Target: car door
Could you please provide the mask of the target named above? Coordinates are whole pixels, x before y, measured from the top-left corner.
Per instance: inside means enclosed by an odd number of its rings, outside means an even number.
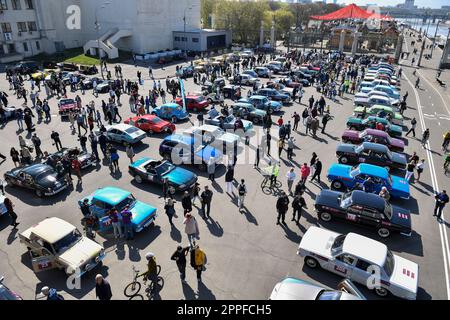
[[[153,183],[158,183],[157,174],[156,170],[153,168],[149,168],[147,171],[147,180]]]
[[[364,260],[360,259],[356,259],[355,263],[351,277],[352,282],[353,281],[367,286],[370,285],[367,281],[371,276],[372,274],[372,270],[374,270],[374,267],[369,263]],[[375,284],[374,282],[373,285]]]
[[[381,223],[381,217],[377,210],[367,205],[365,205],[362,210],[360,217],[360,224],[373,228],[377,228]]]
[[[99,231],[104,231],[110,228],[111,228],[112,224],[111,220],[107,214],[107,212],[112,208],[108,206],[108,205],[101,201],[93,199],[91,204],[90,209],[93,215],[94,214],[99,220]]]
[[[136,127],[142,130],[147,131],[150,129],[149,126],[149,124],[147,120],[145,119],[139,119],[136,123]]]
[[[47,249],[46,248],[42,248],[40,249],[33,249],[29,251],[32,267],[34,271],[34,272],[38,273],[44,271],[53,269],[57,267],[55,256]]]
[[[346,278],[351,278],[356,260],[358,260],[352,256],[346,253],[342,253],[342,254],[336,257],[333,263],[326,264],[329,271],[336,274]]]
[[[345,213],[345,217],[344,218],[348,221],[352,223],[360,223],[361,216],[363,209],[362,205],[354,204],[348,207]]]

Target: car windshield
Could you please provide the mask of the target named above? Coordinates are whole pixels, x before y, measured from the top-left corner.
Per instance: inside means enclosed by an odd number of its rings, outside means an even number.
[[[391,219],[393,214],[393,210],[392,205],[385,201],[385,205],[384,214],[390,219]]]
[[[386,260],[383,267],[388,277],[391,277],[393,273],[395,265],[395,261],[394,256],[390,250],[387,250],[387,253]]]
[[[341,291],[336,291],[326,290],[322,290],[316,298],[316,300],[326,301],[339,300],[340,300],[342,293]]]
[[[351,193],[346,193],[348,194],[342,194],[344,195],[340,196],[341,198],[341,202],[340,206],[343,208],[346,208],[352,204],[352,200]]]
[[[355,149],[355,152],[358,154],[362,152],[363,150],[364,152],[364,145],[361,145]]]
[[[181,106],[177,106],[176,109],[178,111],[182,111],[183,109],[183,107]]]
[[[139,129],[135,127],[131,127],[125,130],[125,132],[129,134],[132,134],[138,131]]]
[[[196,102],[200,103],[198,102],[202,102],[205,101],[205,97],[201,96],[197,98],[196,101]]]
[[[332,245],[331,250],[334,252],[341,251],[346,237],[346,235],[340,235],[336,237]]]
[[[55,251],[60,254],[74,245],[83,238],[82,237],[81,233],[76,229],[71,232],[55,243],[53,245]]]
[[[161,176],[162,176],[170,172],[175,169],[175,166],[172,164],[168,162],[163,162],[162,164],[155,168],[158,175]]]
[[[133,195],[129,195],[129,196],[117,205],[115,206],[118,211],[123,211],[124,207],[127,205],[129,205],[131,207],[133,206],[136,201],[136,200]]]
[[[72,100],[63,100],[59,102],[61,103],[59,104],[64,105],[72,104],[76,103]]]
[[[351,170],[350,175],[353,179],[354,178],[358,175],[360,174],[360,170],[358,169],[356,169],[352,171]]]
[[[158,124],[158,123],[162,122],[162,119],[161,119],[157,117],[153,118],[150,122],[154,124]]]

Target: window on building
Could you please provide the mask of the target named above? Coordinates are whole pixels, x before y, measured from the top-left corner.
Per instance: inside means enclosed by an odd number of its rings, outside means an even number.
[[[19,22],[17,23],[18,31],[21,32],[26,32],[27,30],[27,24],[24,22]]]
[[[23,44],[23,48],[25,52],[28,52],[28,45],[25,41]]]
[[[20,0],[11,0],[12,8],[14,10],[21,10],[21,5]]]
[[[7,10],[8,8],[6,0],[0,0],[0,10]]]
[[[36,22],[28,22],[28,30],[31,31],[37,31],[37,26]]]
[[[38,41],[36,41],[36,48],[39,52],[41,49],[40,42]]]
[[[30,9],[34,9],[34,7],[33,0],[25,0],[25,2],[26,8],[32,10]]]
[[[16,51],[15,45],[13,44],[8,44],[7,49],[8,47],[8,53],[15,53]]]
[[[0,55],[2,55],[6,54],[6,53],[4,49],[3,45],[0,45]]]
[[[187,37],[183,37],[181,38],[182,42],[187,42]]]
[[[1,28],[3,33],[10,33],[12,32],[11,25],[10,23],[1,23]]]
[[[179,42],[180,41],[180,37],[174,37],[174,41],[178,41]]]
[[[192,38],[192,42],[194,43],[198,43],[199,42],[199,38]]]

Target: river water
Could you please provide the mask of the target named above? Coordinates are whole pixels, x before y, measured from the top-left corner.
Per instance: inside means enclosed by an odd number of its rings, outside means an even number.
[[[434,24],[432,20],[428,20],[424,23],[422,19],[396,19],[396,21],[401,22],[408,24],[416,30],[420,30],[422,27],[422,31],[426,30],[428,26],[428,36],[430,37],[434,37],[436,31],[437,23],[437,19]],[[441,22],[438,27],[437,31],[437,35],[439,35],[445,38],[447,37],[449,32],[450,24],[445,24]],[[430,23],[429,28],[428,25],[429,21]]]

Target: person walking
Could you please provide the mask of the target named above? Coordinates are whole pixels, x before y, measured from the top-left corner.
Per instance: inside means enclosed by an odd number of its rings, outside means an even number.
[[[180,273],[180,278],[183,283],[185,283],[186,273],[186,266],[187,262],[186,257],[189,252],[190,247],[186,247],[178,246],[175,252],[172,254],[171,259],[172,260],[176,262],[178,269]]]
[[[289,172],[288,172],[286,176],[287,180],[287,184],[289,193],[289,195],[292,195],[292,189],[294,182],[296,178],[295,169],[293,168],[291,168]]]
[[[188,191],[185,191],[182,197],[182,206],[184,210],[184,216],[186,216],[186,214],[192,212],[192,200],[190,195]]]
[[[306,203],[304,198],[303,198],[301,194],[296,194],[292,203],[293,212],[293,216],[291,221],[296,221],[297,226],[301,217],[301,213],[303,208],[306,207]]]
[[[424,168],[425,164],[425,158],[424,160],[423,158],[419,164],[418,163],[416,167],[417,175],[417,181],[419,181],[422,173],[423,173]]]
[[[247,194],[247,189],[244,178],[243,180],[242,178],[241,181],[239,185],[238,186],[238,204],[239,210],[242,210],[244,208],[244,204],[245,198]]]
[[[111,147],[110,150],[110,165],[111,171],[118,172],[120,172],[119,163],[119,158],[120,158],[117,150],[115,147]]]
[[[325,130],[328,122],[331,120],[333,120],[333,117],[328,113],[324,115],[322,119],[322,131],[320,131],[324,134],[325,134]]]
[[[447,194],[446,190],[444,190],[440,193],[436,194],[435,199],[436,203],[435,204],[434,212],[433,216],[437,216],[437,218],[440,222],[442,220],[441,218],[443,210],[445,206],[449,201],[449,197]]]
[[[20,156],[18,151],[13,147],[10,150],[10,155],[13,162],[15,166],[16,167],[20,166]]]
[[[61,148],[62,150],[62,145],[59,134],[58,132],[52,130],[51,136],[50,136],[53,141],[54,141],[53,146],[54,144],[59,152]]]
[[[9,198],[5,198],[4,201],[4,205],[6,209],[7,213],[10,216],[11,220],[11,224],[9,225],[13,226],[13,229],[17,229],[17,227],[20,223],[17,222],[18,217],[14,210],[15,205],[12,202]]]
[[[226,188],[228,194],[232,194],[233,192],[234,171],[234,167],[232,166],[228,166],[228,169],[225,176]]]
[[[202,209],[203,215],[205,219],[209,219],[210,217],[210,211],[213,194],[213,193],[209,188],[208,186],[205,186],[203,191],[200,196],[201,198],[202,205]]]
[[[261,145],[258,145],[255,152],[256,153],[255,158],[254,169],[259,168],[260,157],[261,153]]]
[[[292,137],[290,137],[287,141],[288,148],[287,149],[287,156],[288,160],[292,160],[293,156],[293,151],[295,147],[295,143],[294,145],[295,139]]]
[[[114,236],[116,239],[120,237],[121,238],[123,238],[124,234],[123,236],[121,225],[119,218],[119,213],[116,207],[113,207],[108,213],[108,217],[110,218],[113,229]]]
[[[317,158],[314,165],[314,174],[313,174],[311,179],[310,182],[313,182],[317,177],[317,181],[321,184],[321,180],[320,175],[322,171],[322,163],[319,158]]]
[[[414,139],[416,135],[415,130],[417,125],[417,121],[415,117],[411,120],[411,128],[409,130],[406,134],[407,137],[412,132]]]
[[[112,292],[111,287],[109,283],[101,274],[97,274],[95,278],[96,286],[96,297],[101,301],[107,301],[111,300],[112,296]]]
[[[203,271],[205,270],[205,266],[207,262],[206,254],[200,249],[198,245],[196,245],[192,248],[190,257],[191,259],[191,265],[196,271],[198,283],[199,282],[203,281],[202,280],[201,276]]]
[[[278,211],[277,221],[276,225],[280,225],[280,220],[281,218],[281,223],[286,224],[285,221],[285,217],[286,213],[288,210],[289,204],[290,202],[288,197],[284,191],[282,191],[280,196],[277,201],[276,205],[277,213]]]
[[[36,153],[36,158],[41,158],[43,155],[43,153],[40,147],[41,147],[41,141],[39,137],[34,133],[31,139],[35,149]]]
[[[188,238],[189,243],[191,248],[194,248],[195,238],[197,238],[199,234],[199,231],[198,224],[194,216],[190,213],[188,213],[185,217],[183,223],[185,226],[185,232]]]
[[[81,164],[79,160],[75,157],[72,161],[71,163],[72,169],[77,177],[78,181],[77,183],[81,185],[82,183],[81,166]]]
[[[300,171],[301,173],[301,180],[302,184],[305,184],[307,179],[311,172],[311,170],[307,163],[304,163],[301,167]]]
[[[284,149],[285,145],[285,142],[283,138],[282,138],[278,140],[278,157],[281,158],[281,154]]]
[[[98,153],[98,139],[96,135],[92,132],[89,135],[89,139],[91,147],[92,152],[95,157],[97,162],[101,161]]]
[[[131,144],[127,144],[126,151],[127,156],[130,160],[130,164],[131,163],[135,162],[133,161],[135,154],[134,150]]]
[[[423,133],[422,136],[421,143],[424,148],[425,148],[426,145],[430,137],[430,131],[428,127]]]
[[[172,220],[176,213],[175,208],[174,206],[175,202],[174,200],[169,198],[166,203],[164,207],[165,212],[168,217],[171,227],[174,227],[173,221]]]
[[[129,205],[126,205],[124,209],[121,213],[122,222],[124,230],[124,234],[126,238],[126,240],[132,240],[134,237],[132,222],[132,213],[129,209]]]
[[[213,183],[215,180],[215,173],[216,167],[215,160],[213,156],[211,156],[208,161],[207,166],[207,171],[209,176],[208,180],[212,181]]]

